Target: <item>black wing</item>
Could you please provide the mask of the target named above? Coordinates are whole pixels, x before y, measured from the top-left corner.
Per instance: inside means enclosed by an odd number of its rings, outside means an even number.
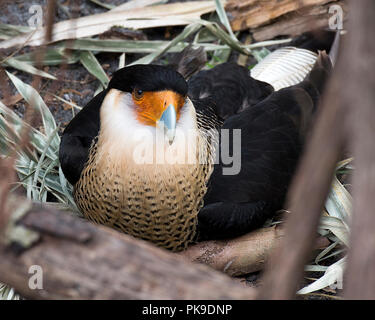
[[[68,181],[73,185],[78,181],[81,173],[88,158],[89,150],[94,138],[98,135],[100,128],[100,107],[108,90],[104,90],[93,98],[72,120],[65,129],[61,138],[59,153],[59,158],[62,170]]]
[[[241,151],[240,158],[241,162],[240,173],[233,175],[223,174],[223,168],[230,168],[233,164],[225,165],[222,160],[215,166],[209,182],[208,191],[204,199],[204,206],[199,213],[198,218],[199,223],[198,227],[201,239],[224,238],[241,235],[260,226],[277,210],[282,208],[291,178],[297,165],[303,146],[304,138],[309,129],[330,65],[328,56],[319,57],[318,61],[308,78],[301,84],[272,93],[269,97],[254,106],[246,109],[240,113],[227,118],[222,127],[224,129],[241,129]],[[233,152],[233,140],[229,139],[229,151]]]
[[[215,112],[220,119],[224,120],[230,116],[239,113],[248,107],[256,104],[264,99],[273,92],[272,86],[264,82],[256,80],[250,77],[248,69],[233,63],[223,63],[210,70],[201,71],[190,79],[188,83],[189,89],[189,96],[194,100],[199,100],[209,98],[214,104]]]

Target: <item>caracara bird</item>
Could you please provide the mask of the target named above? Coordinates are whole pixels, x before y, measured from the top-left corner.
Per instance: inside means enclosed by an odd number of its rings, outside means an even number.
[[[142,239],[151,241],[161,247],[177,251],[198,239],[217,239],[238,236],[260,226],[276,211],[282,208],[289,183],[297,163],[330,66],[329,57],[321,52],[315,66],[306,79],[297,85],[275,91],[271,85],[250,77],[248,69],[232,63],[226,63],[195,75],[187,82],[181,74],[169,66],[149,65],[136,65],[123,68],[115,72],[107,88],[91,100],[67,126],[62,136],[59,158],[64,175],[74,187],[74,199],[84,217]],[[221,149],[234,161],[228,164],[228,159],[221,159]],[[221,134],[221,129],[227,129],[228,136]],[[237,133],[233,129],[240,129],[240,141]],[[167,156],[174,161],[165,161]]]

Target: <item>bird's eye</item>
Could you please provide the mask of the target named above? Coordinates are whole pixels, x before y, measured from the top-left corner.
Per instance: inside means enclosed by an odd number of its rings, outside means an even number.
[[[143,90],[139,89],[134,89],[133,94],[135,99],[138,100],[142,99],[144,95],[144,94]]]

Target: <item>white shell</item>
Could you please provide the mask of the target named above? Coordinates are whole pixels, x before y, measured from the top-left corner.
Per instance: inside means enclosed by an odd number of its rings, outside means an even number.
[[[276,50],[271,53],[251,69],[250,73],[252,77],[258,80],[266,82],[272,85],[276,91],[299,83],[303,80],[310,71],[315,63],[318,55],[315,53],[309,50],[292,47],[285,47]]]

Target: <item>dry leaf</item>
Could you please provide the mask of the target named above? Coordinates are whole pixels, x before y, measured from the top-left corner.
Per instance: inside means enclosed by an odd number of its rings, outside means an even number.
[[[187,25],[200,18],[201,15],[215,10],[215,3],[212,1],[200,1],[198,2],[190,2],[166,4],[142,8],[136,8],[129,10],[112,11],[59,22],[53,26],[52,42],[75,38],[90,37],[107,31],[114,26],[119,26],[127,28],[136,29],[150,28],[166,26]],[[0,48],[9,48],[15,46],[24,44],[29,37],[28,45],[37,46],[43,44],[45,37],[45,28],[38,28],[31,37],[29,33],[4,41],[0,42]]]

